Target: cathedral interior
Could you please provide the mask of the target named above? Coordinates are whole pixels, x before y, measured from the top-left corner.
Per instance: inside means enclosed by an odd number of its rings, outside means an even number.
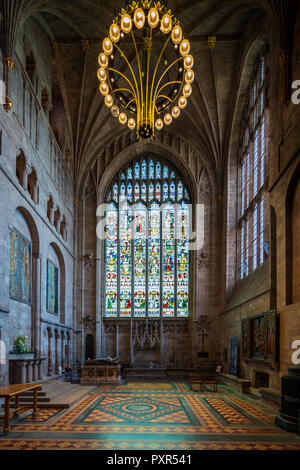
[[[2,0],[0,23],[0,220],[0,449],[165,450],[300,450],[300,10],[299,0],[173,0],[165,1],[87,0]],[[31,387],[38,384],[37,412],[32,413]],[[24,387],[20,396],[7,394],[18,384]],[[9,428],[4,413],[11,414]]]

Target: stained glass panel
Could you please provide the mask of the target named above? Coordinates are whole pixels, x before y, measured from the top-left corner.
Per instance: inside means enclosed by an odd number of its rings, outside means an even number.
[[[142,165],[142,179],[145,179],[143,180],[147,179],[147,164],[146,160],[143,160]]]
[[[140,196],[140,188],[138,183],[136,183],[135,186],[135,201],[138,201]]]
[[[135,169],[134,173],[135,175],[135,179],[140,179],[140,164],[138,163],[135,164]]]
[[[154,161],[152,160],[150,160],[149,165],[149,179],[154,179]]]
[[[156,179],[161,179],[161,164],[162,163],[158,162],[156,164]]]
[[[168,184],[166,181],[163,186],[163,201],[167,201],[168,197]]]
[[[131,290],[131,280],[132,268],[131,255],[132,233],[132,213],[131,209],[127,208],[120,211],[120,283],[120,313],[121,317],[131,316],[132,303]]]
[[[144,205],[138,204],[135,211],[134,218],[134,251],[133,255],[134,261],[134,317],[141,317],[146,316],[146,209]]]
[[[160,317],[160,275],[161,277],[160,268],[160,247],[161,243],[160,224],[160,206],[155,203],[150,207],[149,214],[149,240],[148,271],[148,315],[151,317]]]
[[[150,202],[153,201],[154,197],[154,184],[152,183],[150,183],[149,188],[149,200]]]
[[[169,173],[169,169],[168,165],[164,165],[163,172],[163,179],[168,179]]]
[[[132,184],[133,183],[129,182],[127,188],[127,197],[129,202],[132,202]]]
[[[173,205],[169,205],[164,208],[162,215],[162,231],[163,229],[162,250],[163,259],[162,272],[163,287],[162,298],[163,316],[174,316],[175,310],[175,297],[174,286],[175,278],[174,280],[175,270],[175,210]]]
[[[159,201],[161,200],[161,187],[160,183],[157,183],[156,186],[155,196],[158,202]]]
[[[113,317],[117,317],[117,295],[118,283],[117,285],[118,275],[117,250],[118,228],[118,213],[115,205],[111,203],[106,213],[106,256],[105,273],[106,287],[105,291],[106,307],[106,316]]]
[[[177,213],[177,287],[177,316],[188,317],[189,277],[189,249],[188,245],[189,223],[189,209],[187,204],[181,203]]]
[[[142,183],[141,192],[141,199],[146,202],[147,198],[147,190],[146,183]]]
[[[178,194],[177,198],[179,202],[182,198],[183,200],[183,184],[181,180],[178,185]]]

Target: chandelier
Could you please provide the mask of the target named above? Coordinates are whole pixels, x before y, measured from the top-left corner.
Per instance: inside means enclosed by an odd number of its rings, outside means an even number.
[[[131,130],[136,129],[138,139],[153,138],[156,131],[160,131],[164,125],[169,126],[173,120],[179,118],[181,111],[187,106],[187,99],[192,93],[191,85],[194,79],[193,65],[195,61],[190,53],[190,43],[184,36],[183,32],[178,20],[164,4],[150,0],[144,0],[137,2],[132,2],[115,17],[109,29],[108,35],[104,38],[101,52],[98,58],[100,68],[98,69],[99,89],[105,100],[105,105],[110,108],[113,116],[118,119],[121,125],[127,125]]]

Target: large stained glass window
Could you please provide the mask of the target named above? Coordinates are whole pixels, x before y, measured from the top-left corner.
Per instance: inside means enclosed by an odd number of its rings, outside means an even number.
[[[268,161],[269,137],[269,111],[267,98],[268,68],[267,54],[265,50],[259,54],[250,85],[247,102],[244,113],[244,120],[242,132],[240,165],[239,170],[240,175],[239,182],[239,225],[240,257],[239,268],[240,280],[246,277],[263,263],[268,257],[268,228],[267,213],[265,209],[267,205],[266,180],[266,165]]]
[[[189,239],[191,215],[189,191],[181,175],[169,163],[150,156],[136,160],[121,170],[112,183],[106,195],[105,256],[105,317],[187,317],[189,313]]]

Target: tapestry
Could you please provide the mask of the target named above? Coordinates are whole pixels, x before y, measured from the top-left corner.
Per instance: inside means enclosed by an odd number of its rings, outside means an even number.
[[[58,314],[58,268],[49,260],[47,260],[47,311],[53,314]]]
[[[19,232],[15,228],[10,231],[10,298],[25,303],[31,303],[31,278],[32,274],[31,255],[31,243]]]
[[[276,311],[271,311],[260,315],[242,320],[242,339],[243,343],[242,347],[243,355],[243,359],[246,360],[260,361],[268,363],[275,363],[278,358],[277,341],[278,343],[277,332],[277,318]]]

